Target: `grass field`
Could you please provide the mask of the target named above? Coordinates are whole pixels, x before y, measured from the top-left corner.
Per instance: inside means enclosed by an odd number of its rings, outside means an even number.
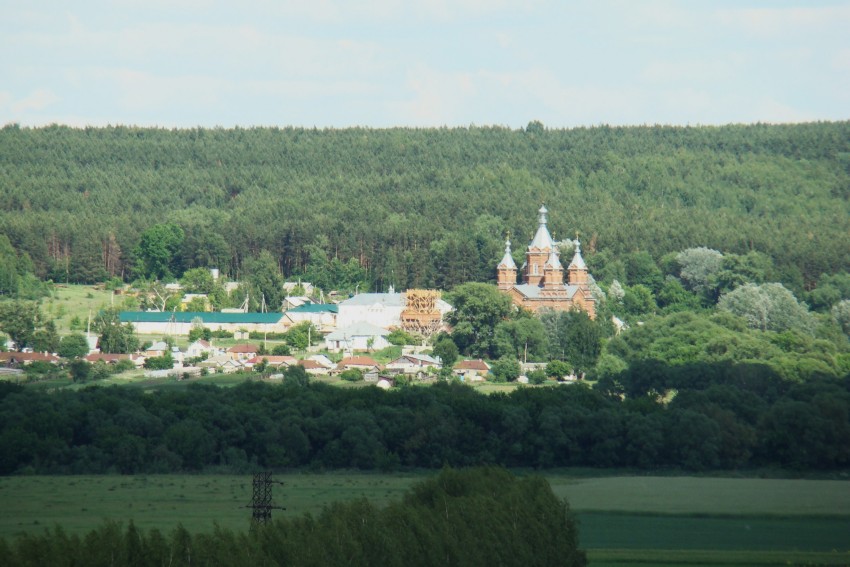
[[[557,496],[568,498],[581,523],[581,545],[588,550],[592,565],[662,564],[667,565],[850,565],[850,482],[829,480],[668,477],[577,477],[564,473],[547,476]],[[104,519],[133,520],[139,527],[169,530],[179,522],[192,531],[210,531],[214,521],[224,527],[240,530],[247,528],[250,519],[251,475],[151,475],[139,476],[0,477],[0,536],[36,531],[60,523],[70,532],[81,533],[99,525]],[[364,497],[381,505],[399,498],[423,474],[381,474],[336,473],[275,475],[284,485],[274,487],[275,501],[288,509],[275,513],[286,516],[318,512],[331,501]]]
[[[121,296],[113,296],[113,292],[87,285],[72,285],[56,284],[54,297],[46,299],[43,304],[43,309],[46,314],[55,318],[58,332],[63,335],[70,332],[70,320],[77,316],[82,323],[84,329],[90,313],[93,317],[100,309],[114,305],[119,307],[122,300]]]

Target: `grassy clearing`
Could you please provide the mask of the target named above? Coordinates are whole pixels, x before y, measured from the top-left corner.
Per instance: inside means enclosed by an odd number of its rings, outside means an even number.
[[[43,309],[46,314],[55,318],[58,332],[62,335],[70,333],[70,320],[76,316],[82,322],[84,330],[90,313],[94,316],[100,309],[114,305],[119,306],[124,299],[120,296],[113,296],[113,292],[87,285],[70,285],[58,284],[55,288],[54,297],[46,299],[43,304]]]
[[[224,527],[241,530],[249,526],[250,511],[244,507],[251,502],[252,480],[251,475],[167,475],[125,476],[110,475],[106,476],[66,476],[1,477],[0,484],[0,536],[7,537],[16,533],[38,531],[58,523],[71,533],[81,533],[96,527],[106,518],[125,522],[131,518],[139,527],[169,530],[180,522],[192,531],[211,531],[215,522]],[[300,515],[306,512],[317,513],[329,502],[364,497],[380,505],[399,497],[416,480],[423,477],[418,475],[306,474],[275,475],[285,486],[274,486],[275,503],[288,509],[274,514]]]

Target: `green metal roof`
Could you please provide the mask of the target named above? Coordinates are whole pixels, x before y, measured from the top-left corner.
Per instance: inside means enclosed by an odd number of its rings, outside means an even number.
[[[334,304],[305,304],[287,311],[289,313],[321,313],[325,312],[338,313],[338,305]]]
[[[281,312],[255,313],[232,313],[210,312],[148,312],[122,311],[119,315],[121,322],[162,322],[191,323],[195,318],[200,318],[204,324],[249,324],[253,323],[266,324],[273,324],[279,322],[283,316]]]

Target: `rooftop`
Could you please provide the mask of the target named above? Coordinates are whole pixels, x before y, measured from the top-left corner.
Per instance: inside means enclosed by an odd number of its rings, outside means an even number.
[[[365,336],[369,337],[380,336],[389,336],[389,331],[385,329],[366,322],[357,322],[344,328],[335,330],[325,337],[330,340],[344,340],[358,336]]]
[[[351,306],[369,306],[379,304],[388,307],[401,307],[404,305],[403,294],[399,293],[362,293],[354,296],[342,301],[340,305]]]
[[[205,324],[246,324],[255,323],[274,324],[279,322],[283,316],[281,312],[253,313],[192,312],[184,312],[176,311],[172,312],[122,311],[119,315],[121,323],[131,322],[136,323],[153,323],[160,322],[191,323],[197,318]]]
[[[289,309],[286,313],[321,313],[325,312],[338,313],[338,305],[334,304],[304,304],[295,308]]]
[[[347,366],[379,366],[378,362],[370,357],[366,356],[352,356],[350,357],[346,357],[341,360],[337,366],[340,368],[344,368]]]

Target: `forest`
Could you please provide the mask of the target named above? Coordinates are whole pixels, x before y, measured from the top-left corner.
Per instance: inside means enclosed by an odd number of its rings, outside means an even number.
[[[509,394],[482,394],[460,383],[441,382],[429,387],[410,386],[384,391],[377,388],[344,388],[305,380],[300,366],[286,370],[282,385],[250,380],[229,389],[195,383],[181,389],[145,389],[125,386],[97,387],[52,392],[0,381],[0,474],[64,474],[212,472],[243,474],[259,468],[325,470],[345,468],[384,471],[489,465],[530,468],[583,467],[698,471],[775,468],[803,471],[830,471],[850,467],[850,379],[818,378],[800,383],[786,380],[766,364],[722,362],[671,365],[644,360],[590,388],[584,384],[520,388]]]
[[[328,290],[432,287],[447,290],[467,281],[492,282],[506,233],[521,244],[532,235],[541,201],[550,209],[550,230],[561,240],[580,234],[588,263],[600,282],[634,285],[626,268],[649,260],[664,272],[665,256],[701,246],[730,256],[766,259],[771,281],[780,282],[799,297],[816,288],[822,276],[850,272],[850,122],[708,127],[600,127],[559,130],[532,121],[525,129],[482,127],[427,129],[350,129],[255,128],[170,130],[121,126],[79,129],[57,126],[25,129],[10,123],[0,133],[0,296],[37,296],[38,281],[91,283],[113,278],[123,280],[180,278],[187,269],[216,267],[233,278],[252,272],[259,258],[270,261],[285,278],[302,278]]]

